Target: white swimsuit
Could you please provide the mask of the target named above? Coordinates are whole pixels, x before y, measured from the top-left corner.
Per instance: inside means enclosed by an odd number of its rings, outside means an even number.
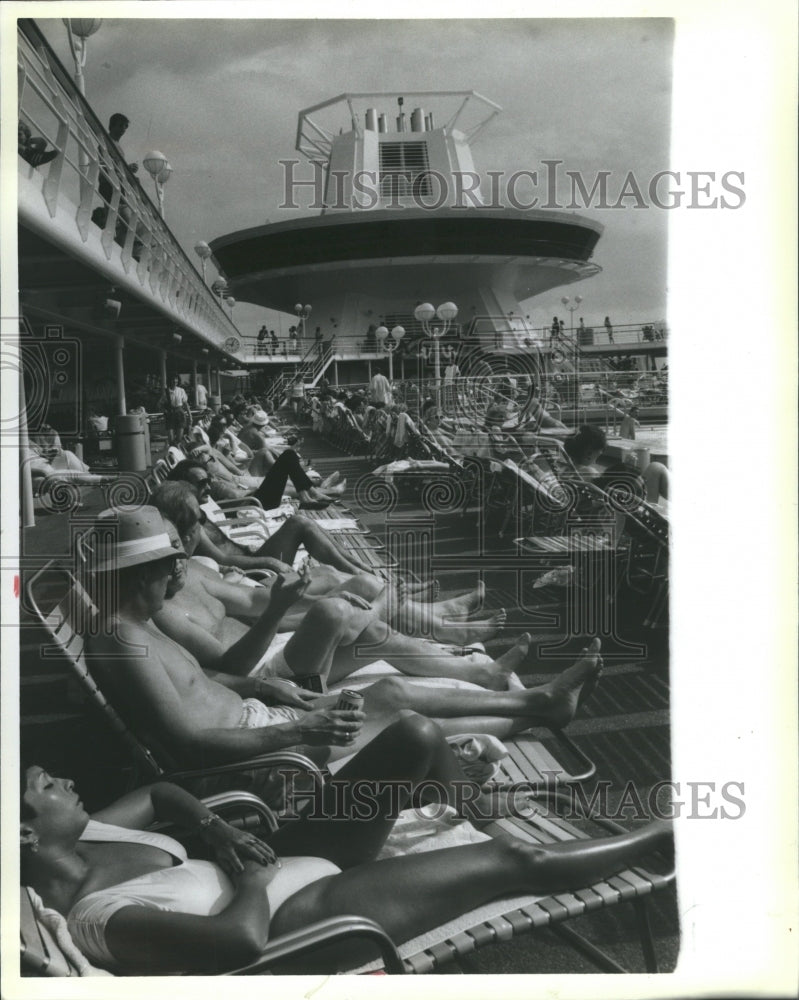
[[[113,969],[117,964],[105,941],[105,926],[114,913],[127,906],[140,906],[164,911],[204,916],[211,916],[221,911],[231,902],[235,891],[232,883],[220,867],[212,862],[188,859],[184,847],[172,838],[153,832],[127,829],[90,820],[80,839],[84,841],[135,843],[158,847],[173,856],[178,862],[175,866],[159,870],[89,894],[78,901],[68,914],[68,928],[77,947],[94,963]],[[309,857],[282,858],[282,867],[266,888],[271,915],[275,914],[284,901],[308,884],[341,871],[336,865],[324,859]]]

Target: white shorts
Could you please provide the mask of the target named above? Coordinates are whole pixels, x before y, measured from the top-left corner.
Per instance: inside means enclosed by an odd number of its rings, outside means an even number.
[[[248,698],[243,701],[242,714],[238,723],[238,728],[257,728],[297,721],[303,713],[296,709],[286,706],[267,706],[256,699]]]
[[[274,677],[284,677],[291,672],[284,655],[285,647],[295,633],[291,632],[277,633],[268,648],[254,668],[249,672],[249,676],[269,678]]]

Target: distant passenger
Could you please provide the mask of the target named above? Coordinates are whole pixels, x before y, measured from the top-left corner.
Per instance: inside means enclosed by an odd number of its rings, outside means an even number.
[[[47,150],[47,140],[40,136],[33,137],[30,129],[26,123],[19,121],[18,126],[18,154],[27,162],[35,167],[51,162],[58,154],[58,149]]]
[[[369,398],[372,405],[377,409],[381,409],[392,402],[392,395],[391,386],[386,376],[379,372],[372,377],[369,387]]]
[[[604,320],[604,324],[607,334],[609,343],[612,344],[614,343],[613,331],[613,327],[610,320],[607,315]]]
[[[586,424],[581,426],[577,432],[563,442],[564,449],[574,465],[576,471],[582,478],[592,480],[601,474],[601,470],[596,464],[606,445],[606,434],[601,428]]]
[[[163,409],[169,445],[178,445],[190,423],[190,414],[187,394],[180,384],[179,376],[173,376],[170,387],[166,390],[162,398],[161,403]]]

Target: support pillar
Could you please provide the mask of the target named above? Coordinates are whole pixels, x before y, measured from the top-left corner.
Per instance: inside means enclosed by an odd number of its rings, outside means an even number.
[[[124,337],[119,336],[116,343],[116,364],[118,399],[118,404],[117,411],[118,415],[125,415],[127,411],[125,391],[124,366]]]
[[[368,381],[371,382],[372,376],[371,360],[367,360],[368,376]]]
[[[166,352],[165,350],[160,351],[161,386],[164,391],[167,387],[167,375]]]
[[[23,528],[35,526],[35,521],[32,480],[30,461],[29,459],[21,463],[20,469],[22,492],[21,519]],[[20,416],[20,446],[25,455],[30,455],[27,424],[26,399],[22,367],[20,364],[19,381],[18,409]]]
[[[333,364],[334,374],[334,384],[337,388],[339,386],[339,382],[338,365],[337,360],[334,360]]]
[[[193,382],[194,402],[196,408],[199,405],[197,399],[197,363],[196,359],[193,359],[192,364],[192,378]]]

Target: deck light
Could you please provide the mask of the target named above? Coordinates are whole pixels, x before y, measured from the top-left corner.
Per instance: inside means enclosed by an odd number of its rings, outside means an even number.
[[[210,247],[205,241],[199,241],[194,247],[195,252],[201,260],[202,268],[203,281],[206,282],[206,261],[213,255]]]
[[[163,186],[168,180],[172,173],[172,167],[165,155],[157,150],[152,150],[146,154],[142,161],[145,168],[152,177],[155,186],[160,214],[164,217],[164,197]]]
[[[436,407],[440,409],[441,403],[440,354],[440,339],[447,333],[452,322],[458,314],[458,306],[449,300],[436,308],[431,303],[422,303],[415,308],[414,313],[416,320],[420,322],[426,335],[433,338],[434,344],[435,384]],[[435,315],[444,325],[431,328],[429,323]]]

